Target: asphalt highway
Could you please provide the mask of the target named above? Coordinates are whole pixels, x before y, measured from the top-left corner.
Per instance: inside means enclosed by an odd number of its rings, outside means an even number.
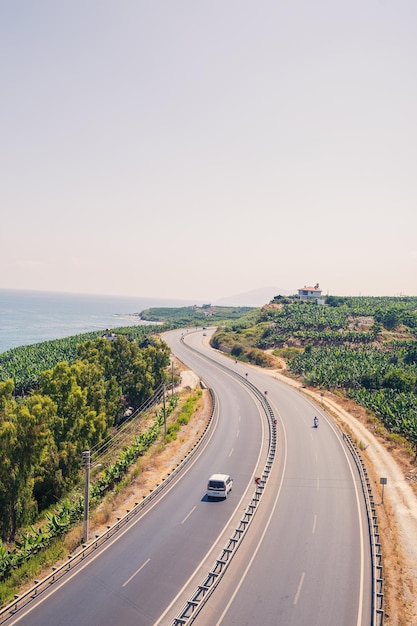
[[[299,392],[264,373],[258,368],[252,368],[212,351],[203,339],[204,350],[208,357],[233,368],[265,392],[278,418],[279,450],[266,496],[265,509],[257,518],[249,536],[218,588],[199,616],[202,624],[235,624],[241,626],[252,624],[292,626],[317,625],[359,626],[371,624],[371,570],[369,540],[366,517],[359,478],[339,431],[325,413]],[[197,349],[199,337],[197,332],[186,341]],[[313,428],[314,415],[319,417],[319,428]]]
[[[271,378],[258,369],[248,367],[213,351],[208,345],[209,331],[194,332],[175,331],[164,336],[175,354],[215,390],[218,403],[217,426],[204,448],[179,481],[168,488],[159,500],[95,553],[26,608],[9,619],[6,624],[24,624],[30,626],[131,626],[171,625],[175,616],[218,553],[242,512],[265,460],[268,432],[259,402],[237,378],[216,365],[216,361],[249,380],[266,394],[278,421],[278,452],[261,503],[248,533],[218,586],[196,618],[196,624],[311,626],[363,626],[371,623],[371,588],[369,542],[359,480],[339,433],[332,420],[300,393]],[[233,476],[235,486],[226,501],[208,502],[205,493],[207,479],[213,473],[227,473]],[[313,415],[319,415],[320,427],[313,429]]]
[[[258,405],[241,384],[209,364],[204,366],[207,383],[216,390],[218,405],[218,423],[203,452],[193,463],[179,481],[166,489],[159,501],[120,532],[117,541],[114,537],[88,559],[43,593],[27,607],[9,619],[6,624],[23,624],[33,626],[107,626],[115,624],[126,626],[144,626],[170,623],[166,611],[169,606],[173,612],[213,559],[230,531],[235,516],[239,514],[249,489],[253,488],[253,477],[262,460],[265,443],[265,424]],[[213,473],[230,473],[234,479],[233,489],[226,501],[208,502],[205,495],[208,478]]]

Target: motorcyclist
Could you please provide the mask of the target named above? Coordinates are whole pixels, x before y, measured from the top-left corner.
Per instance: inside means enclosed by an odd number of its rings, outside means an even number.
[[[316,428],[318,427],[318,423],[319,423],[317,416],[314,416],[314,421],[313,419],[314,427]]]

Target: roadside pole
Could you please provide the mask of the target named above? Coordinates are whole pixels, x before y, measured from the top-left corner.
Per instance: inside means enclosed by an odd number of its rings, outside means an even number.
[[[163,389],[163,403],[164,423],[164,435],[166,438],[167,430],[167,425],[166,406],[166,387],[164,382]]]
[[[384,502],[384,487],[387,483],[387,478],[385,477],[381,477],[380,479],[380,483],[382,486],[382,497],[381,504],[385,503]]]
[[[90,451],[88,450],[82,453],[83,465],[85,469],[84,495],[84,514],[83,537],[83,542],[88,543],[89,522],[89,493],[90,471]]]

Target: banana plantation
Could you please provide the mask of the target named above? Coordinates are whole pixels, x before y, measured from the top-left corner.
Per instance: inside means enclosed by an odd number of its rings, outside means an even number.
[[[52,368],[60,362],[65,361],[71,364],[77,359],[79,345],[89,340],[94,340],[103,336],[103,331],[95,331],[50,341],[46,341],[36,344],[14,348],[0,354],[0,381],[4,382],[11,378],[14,382],[15,394],[25,393],[37,386],[41,372]],[[154,326],[150,325],[122,327],[113,330],[118,336],[122,336],[141,345],[146,341],[146,337],[155,331]]]
[[[340,390],[376,414],[389,431],[405,437],[417,448],[417,297],[344,297],[328,296],[323,306],[310,302],[301,302],[297,299],[278,296],[259,311],[255,323],[226,323],[213,337],[213,345],[242,360],[252,361],[251,350],[258,349],[271,353],[286,360],[289,371],[302,379],[305,384],[317,387]]]

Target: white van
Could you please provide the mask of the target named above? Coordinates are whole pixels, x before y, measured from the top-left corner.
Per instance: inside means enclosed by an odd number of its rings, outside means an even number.
[[[228,493],[232,490],[233,483],[233,479],[229,475],[225,474],[213,474],[209,479],[207,486],[207,498],[227,498]]]

